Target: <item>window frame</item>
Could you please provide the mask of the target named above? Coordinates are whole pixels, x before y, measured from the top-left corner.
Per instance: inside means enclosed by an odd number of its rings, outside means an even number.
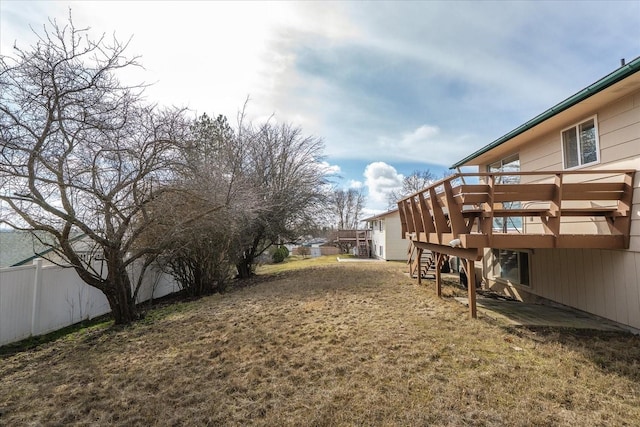
[[[519,152],[517,152],[502,158],[496,161],[486,165],[486,169],[487,173],[499,172],[500,173],[506,172],[507,173],[512,171],[510,170],[505,170],[505,166],[513,165],[517,160],[517,171],[513,171],[516,173],[521,171],[520,157]],[[497,183],[503,183],[501,176]],[[513,181],[508,181],[511,183],[520,183]]]
[[[515,152],[492,163],[486,165],[486,169],[487,173],[505,173],[512,172],[517,173],[521,171],[520,152]],[[507,222],[505,218],[494,218],[492,226],[494,232],[523,232],[525,222],[523,217],[520,217],[519,223],[514,222],[514,217],[509,218],[511,225]],[[516,175],[509,179],[509,175],[497,176],[496,184],[520,184],[520,177]],[[517,209],[521,207],[519,202],[506,202],[509,208]],[[509,168],[505,171],[505,166]],[[517,166],[514,170],[514,166]]]
[[[494,265],[491,270],[492,279],[498,282],[505,283],[510,285],[521,286],[531,288],[531,258],[532,252],[528,250],[517,249],[500,249],[492,248],[491,255],[494,260]],[[518,282],[514,281],[500,275],[496,271],[496,267],[500,268],[500,274],[502,273],[502,267],[500,264],[499,257],[496,256],[495,251],[507,251],[517,253]],[[527,259],[526,264],[526,273],[527,283],[521,283],[521,279],[523,278],[522,257],[525,254]]]
[[[561,153],[563,170],[574,170],[599,164],[601,162],[600,153],[601,150],[600,145],[599,131],[597,114],[591,116],[574,123],[573,125],[561,129],[560,134],[560,149]],[[589,121],[593,121],[595,137],[595,148],[596,160],[588,163],[582,163],[582,149],[579,134],[579,127]],[[577,137],[577,147],[578,151],[577,156],[578,160],[578,164],[575,166],[568,167],[566,162],[564,133],[567,131],[573,129]]]

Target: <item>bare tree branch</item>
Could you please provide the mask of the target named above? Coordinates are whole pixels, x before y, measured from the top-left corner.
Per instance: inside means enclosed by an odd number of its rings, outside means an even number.
[[[104,35],[94,42],[87,35],[87,29],[76,29],[71,18],[64,26],[52,21],[39,33],[37,42],[27,50],[16,48],[16,57],[0,57],[0,198],[12,211],[0,220],[17,228],[46,233],[56,241],[55,250],[74,268],[85,282],[101,290],[107,298],[117,323],[128,323],[136,317],[134,294],[126,267],[137,259],[158,250],[131,251],[144,230],[154,221],[147,213],[148,208],[161,193],[161,188],[175,181],[177,165],[182,162],[180,145],[188,136],[188,123],[181,110],[163,110],[142,104],[143,85],[124,85],[117,78],[118,70],[137,65],[137,58],[127,58],[124,53],[128,45],[114,38],[108,41]],[[107,267],[106,276],[94,269],[85,251],[102,256]],[[79,250],[78,237],[85,242]]]

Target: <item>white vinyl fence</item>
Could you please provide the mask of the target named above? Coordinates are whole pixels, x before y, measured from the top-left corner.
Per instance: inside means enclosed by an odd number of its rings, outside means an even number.
[[[0,268],[0,346],[32,336],[36,336],[57,330],[67,326],[105,314],[110,311],[106,297],[98,290],[84,283],[73,269],[52,265],[43,265],[43,260],[37,258],[31,266]],[[143,284],[138,295],[137,302],[142,302],[167,295],[178,291],[179,287],[172,277],[150,267],[145,274]],[[106,266],[102,266],[98,260],[95,266],[98,272],[102,268],[106,271]],[[131,271],[132,279],[138,277],[135,271]]]

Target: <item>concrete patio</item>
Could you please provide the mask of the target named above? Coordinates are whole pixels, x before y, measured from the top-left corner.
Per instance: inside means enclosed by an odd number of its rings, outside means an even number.
[[[480,317],[485,316],[515,326],[556,327],[599,330],[604,331],[627,331],[613,322],[566,306],[556,306],[536,304],[498,299],[477,295],[477,308]],[[465,305],[469,305],[466,297],[456,297],[455,299]]]

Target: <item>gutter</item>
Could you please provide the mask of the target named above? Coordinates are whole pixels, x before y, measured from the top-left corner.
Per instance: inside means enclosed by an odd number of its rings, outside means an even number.
[[[491,150],[556,115],[600,92],[635,73],[640,71],[640,56],[630,62],[566,99],[494,141],[452,165],[449,169],[454,169],[463,166],[468,162]]]

